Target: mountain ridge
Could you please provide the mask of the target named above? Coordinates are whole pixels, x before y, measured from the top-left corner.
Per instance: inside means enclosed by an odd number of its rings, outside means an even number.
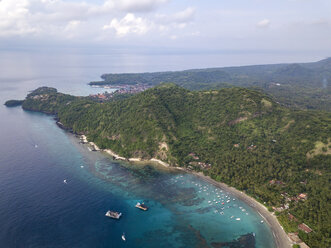
[[[326,59],[310,63],[297,63],[243,66],[199,69],[194,69],[179,71],[158,72],[148,73],[129,73],[103,74],[101,77],[104,81],[92,82],[88,84],[97,86],[110,85],[143,84],[157,85],[163,82],[172,82],[190,90],[206,90],[235,87],[258,88],[264,92],[274,96],[276,100],[285,105],[293,108],[302,109],[311,109],[331,111],[331,84],[331,57]]]

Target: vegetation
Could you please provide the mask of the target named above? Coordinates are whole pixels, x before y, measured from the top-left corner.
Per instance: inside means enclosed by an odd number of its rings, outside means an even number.
[[[331,191],[330,187],[331,173],[330,137],[331,133],[331,114],[327,112],[294,110],[289,109],[277,103],[270,97],[257,91],[237,87],[205,91],[190,91],[172,84],[164,84],[127,98],[109,102],[99,103],[89,99],[62,94],[51,88],[41,88],[29,94],[22,105],[23,109],[55,114],[64,125],[77,133],[84,133],[101,148],[110,148],[123,157],[158,158],[175,166],[187,167],[188,169],[202,171],[216,180],[224,182],[255,197],[259,201],[270,207],[279,207],[289,203],[288,208],[278,213],[278,218],[287,231],[298,231],[297,224],[304,223],[314,230],[310,233],[299,232],[299,237],[311,247],[331,247],[331,241]],[[301,200],[297,197],[301,193],[307,193],[307,200]],[[296,217],[294,221],[289,218],[289,213]]]
[[[235,86],[255,88],[273,96],[275,100],[285,105],[300,109],[315,109],[331,111],[331,85],[328,83],[331,82],[331,58],[313,63],[290,64],[263,65],[220,68],[203,69],[172,72],[140,73],[105,74],[100,77],[105,81],[89,83],[92,85],[115,84],[114,85],[143,83],[146,84],[157,85],[163,82],[172,82],[190,90],[207,90],[225,88]]]
[[[8,107],[14,107],[22,105],[23,101],[24,100],[9,100],[5,102],[5,105]]]

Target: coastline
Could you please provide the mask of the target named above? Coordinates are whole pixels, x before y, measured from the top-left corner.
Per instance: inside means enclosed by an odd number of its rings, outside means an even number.
[[[156,163],[165,167],[170,167],[170,165],[169,164],[165,162],[155,158],[151,158],[150,160],[146,160],[139,158],[126,158],[119,155],[110,149],[100,149],[94,142],[90,142],[88,141],[86,136],[85,135],[81,135],[80,138],[81,139],[83,144],[87,144],[91,145],[94,149],[94,151],[100,151],[105,152],[111,156],[116,160],[120,160],[130,162],[150,163]],[[173,167],[176,168],[178,167]]]
[[[252,197],[224,183],[216,181],[208,176],[206,176],[201,172],[188,171],[184,169],[182,169],[208,182],[213,185],[222,189],[230,193],[235,196],[239,199],[244,202],[258,212],[259,214],[269,226],[272,232],[277,247],[280,248],[292,247],[292,243],[283,228],[274,214],[268,211],[268,209],[262,204],[256,200]]]
[[[113,157],[114,160],[120,160],[124,161],[138,164],[145,163],[155,163],[169,169],[180,170],[185,172],[190,173],[217,187],[230,193],[254,209],[264,220],[266,224],[268,224],[272,232],[277,248],[290,248],[293,244],[276,217],[273,213],[269,212],[267,208],[262,204],[256,200],[252,197],[224,183],[216,181],[208,176],[205,175],[201,172],[190,171],[184,168],[180,167],[172,167],[167,163],[155,158],[148,160],[144,160],[140,158],[126,158],[120,156],[110,149],[101,149],[94,143],[88,141],[86,135],[81,135],[79,140],[83,140],[83,144],[88,144],[94,147],[94,151],[100,151],[104,152]]]

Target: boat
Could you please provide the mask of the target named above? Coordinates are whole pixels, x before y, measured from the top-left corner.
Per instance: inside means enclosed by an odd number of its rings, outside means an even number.
[[[149,210],[148,209],[148,208],[144,203],[140,203],[138,202],[135,206],[135,207],[145,211]]]
[[[123,241],[126,241],[125,234],[124,232],[121,237]]]
[[[105,215],[106,216],[111,218],[118,219],[122,216],[122,213],[114,211],[108,210]]]
[[[63,182],[65,183],[63,184],[67,184],[67,180],[65,178]]]

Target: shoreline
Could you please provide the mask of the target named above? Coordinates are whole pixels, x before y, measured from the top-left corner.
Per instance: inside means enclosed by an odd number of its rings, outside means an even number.
[[[85,144],[91,145],[94,149],[94,151],[100,151],[105,152],[110,155],[115,159],[113,160],[120,160],[130,162],[150,163],[156,163],[165,167],[166,167],[170,168],[171,166],[167,163],[158,159],[154,158],[149,159],[151,160],[147,160],[139,158],[126,158],[119,155],[110,149],[100,149],[94,142],[90,142],[88,141],[86,136],[84,135],[80,135],[80,139],[84,145]],[[172,168],[176,168],[178,167],[174,167]]]
[[[213,185],[226,191],[232,194],[255,210],[264,220],[271,230],[276,244],[276,247],[281,248],[292,247],[292,243],[293,244],[281,225],[278,221],[277,217],[272,213],[268,211],[268,209],[262,204],[256,200],[252,197],[241,191],[224,183],[216,181],[208,176],[206,176],[201,172],[188,171],[184,169],[187,172],[192,174],[208,182]]]
[[[145,160],[140,158],[126,158],[120,156],[110,149],[101,149],[94,143],[88,141],[86,135],[80,135],[80,140],[83,140],[83,144],[87,144],[94,147],[94,151],[99,151],[104,152],[112,156],[114,160],[120,160],[131,163],[140,164],[151,164],[155,163],[169,169],[179,170],[188,173],[192,174],[213,185],[226,191],[235,196],[240,200],[247,204],[252,208],[263,218],[265,222],[270,228],[274,238],[275,242],[277,248],[290,248],[293,244],[276,217],[273,213],[269,212],[267,208],[262,204],[252,197],[241,191],[224,183],[216,181],[210,177],[205,175],[201,172],[191,171],[181,167],[172,167],[167,163],[155,158],[149,160]]]

